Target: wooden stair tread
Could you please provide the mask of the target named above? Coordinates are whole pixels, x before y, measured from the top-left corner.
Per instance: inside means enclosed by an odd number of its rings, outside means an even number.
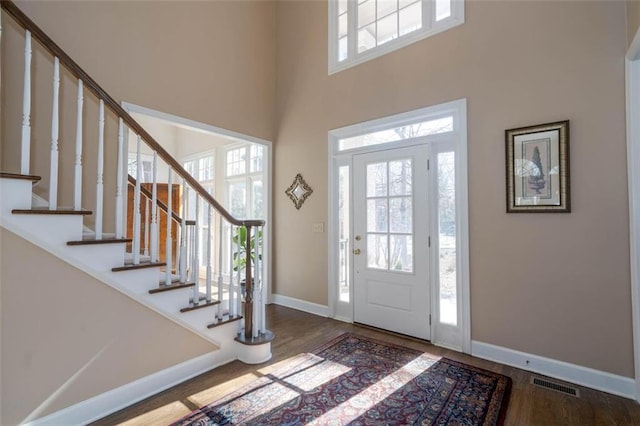
[[[155,288],[149,290],[149,293],[152,294],[168,291],[180,289],[187,288],[194,286],[196,284],[193,282],[188,282],[184,283],[176,282],[172,282],[172,283],[168,285],[164,284],[160,284],[159,287]]]
[[[231,315],[224,315],[223,318],[218,320],[218,322],[207,325],[207,328],[211,329],[228,323],[240,320],[243,318],[241,315],[229,316]]]
[[[14,173],[0,172],[0,178],[17,179],[26,180],[30,180],[35,183],[41,180],[41,176],[30,175],[26,175]]]
[[[158,262],[154,263],[148,262],[150,263],[141,263],[136,265],[132,264],[130,265],[126,265],[119,267],[112,268],[113,273],[114,272],[132,270],[148,268],[165,266],[167,264],[164,262]]]
[[[103,244],[124,243],[128,243],[132,241],[132,239],[124,238],[116,239],[118,238],[104,238],[100,240],[96,240],[95,238],[83,238],[82,240],[72,241],[67,241],[67,245],[73,246],[82,245],[94,245]]]
[[[206,296],[200,298],[200,302],[197,306],[192,303],[188,306],[180,309],[180,312],[183,313],[188,312],[199,309],[204,308],[211,306],[214,306],[221,303],[217,300],[213,300],[209,302],[206,302]]]
[[[12,212],[14,214],[22,214],[45,215],[91,215],[93,211],[85,210],[61,209],[51,210],[47,207],[37,207],[29,209],[13,209]]]

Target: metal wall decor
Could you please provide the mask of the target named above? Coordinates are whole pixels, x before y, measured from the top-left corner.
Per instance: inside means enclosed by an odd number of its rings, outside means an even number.
[[[300,209],[305,200],[310,196],[313,191],[304,180],[301,174],[298,173],[295,178],[293,182],[285,192],[293,202],[296,208],[296,209]]]

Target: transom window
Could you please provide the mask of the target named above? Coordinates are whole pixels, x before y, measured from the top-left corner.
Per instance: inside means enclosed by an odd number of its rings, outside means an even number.
[[[329,74],[333,73],[400,48],[419,40],[458,25],[464,22],[464,0],[329,0]]]

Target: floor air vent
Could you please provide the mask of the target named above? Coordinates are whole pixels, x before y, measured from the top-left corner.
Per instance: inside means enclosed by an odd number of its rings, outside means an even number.
[[[580,397],[580,392],[576,387],[568,386],[557,383],[539,377],[531,376],[531,384],[536,386],[545,388],[559,392],[576,397]]]

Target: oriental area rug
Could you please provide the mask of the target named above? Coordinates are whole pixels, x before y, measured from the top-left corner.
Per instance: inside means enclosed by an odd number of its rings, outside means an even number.
[[[191,413],[172,425],[444,425],[503,425],[511,387],[511,378],[448,359],[426,354],[412,349],[348,333],[340,336],[311,353],[301,354],[260,370],[260,376],[250,383],[218,400]]]

